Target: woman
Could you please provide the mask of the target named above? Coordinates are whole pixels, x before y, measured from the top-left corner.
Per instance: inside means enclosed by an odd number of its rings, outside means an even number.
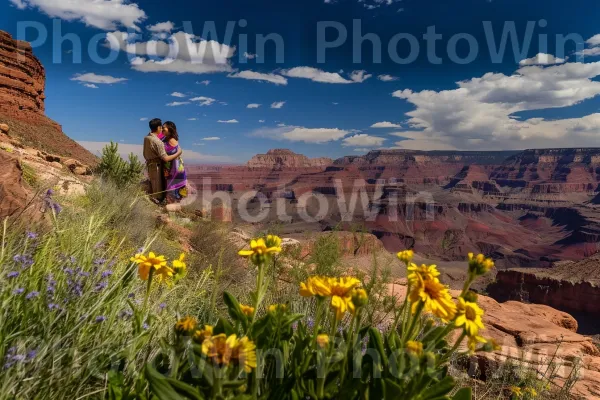
[[[181,202],[188,194],[186,173],[182,158],[179,157],[171,161],[164,163],[165,186],[167,194],[167,203],[169,204]],[[168,121],[163,124],[164,141],[165,149],[168,155],[172,155],[178,152],[179,148],[179,137],[175,123]]]

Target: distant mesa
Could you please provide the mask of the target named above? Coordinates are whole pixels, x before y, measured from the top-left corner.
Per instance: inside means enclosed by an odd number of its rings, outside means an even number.
[[[304,155],[296,153],[288,149],[273,149],[264,154],[259,154],[254,156],[246,165],[250,168],[268,168],[272,169],[295,168],[316,168],[325,167],[332,164],[333,160],[328,158],[309,158]]]

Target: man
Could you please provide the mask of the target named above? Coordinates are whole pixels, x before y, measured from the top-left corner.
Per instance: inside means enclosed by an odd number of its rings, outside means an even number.
[[[150,132],[144,139],[143,151],[143,155],[146,161],[147,169],[151,187],[151,194],[155,201],[162,202],[165,197],[165,189],[163,167],[163,163],[171,161],[179,157],[183,153],[180,148],[177,153],[170,156],[166,153],[164,144],[160,138],[162,135],[162,121],[156,117],[149,122]]]

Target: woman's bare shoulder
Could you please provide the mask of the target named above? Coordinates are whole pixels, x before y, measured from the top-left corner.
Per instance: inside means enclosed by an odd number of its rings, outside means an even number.
[[[169,140],[169,144],[172,146],[176,146],[178,145],[178,141],[176,139],[172,138]]]

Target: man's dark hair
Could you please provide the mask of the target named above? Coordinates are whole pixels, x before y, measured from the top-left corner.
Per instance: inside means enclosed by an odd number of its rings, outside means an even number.
[[[149,127],[151,132],[155,132],[162,126],[162,122],[161,119],[157,118],[153,119],[149,122]]]

